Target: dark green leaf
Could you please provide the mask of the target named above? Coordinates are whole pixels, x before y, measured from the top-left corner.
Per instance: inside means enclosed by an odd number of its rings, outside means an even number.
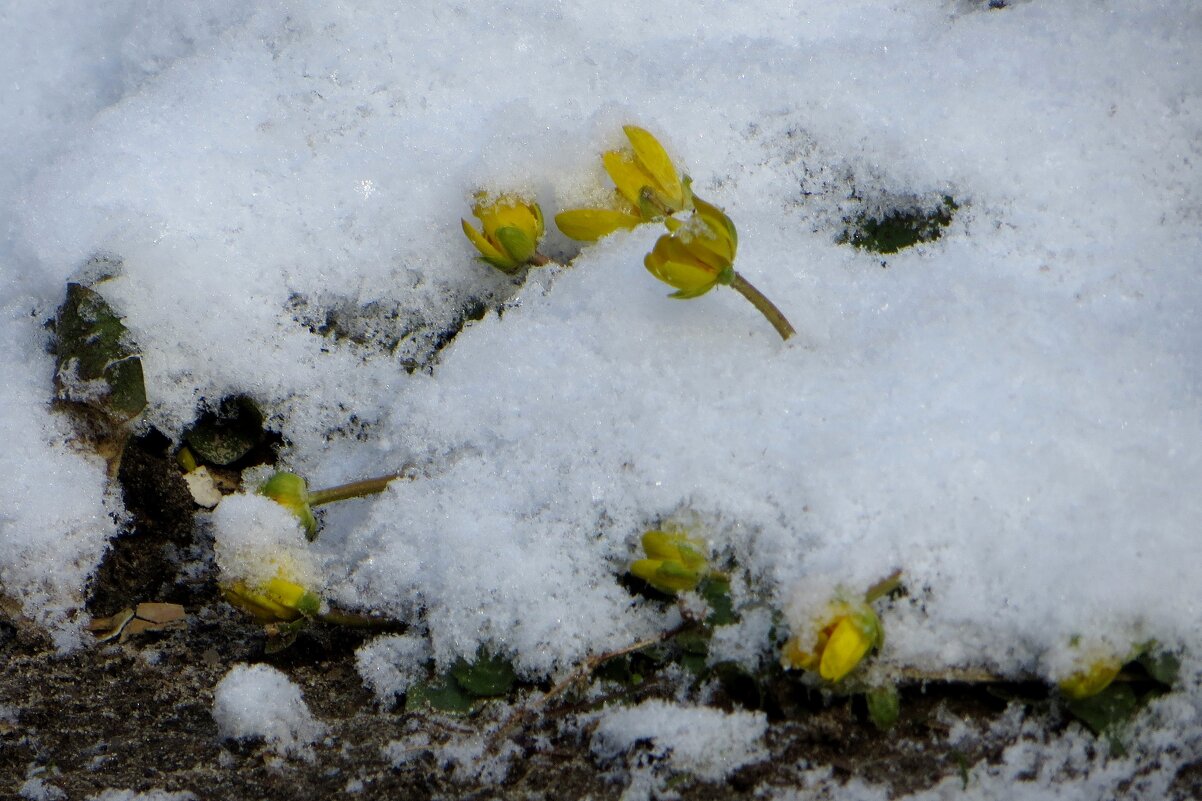
[[[1168,651],[1161,651],[1142,654],[1137,661],[1155,681],[1170,687],[1177,679],[1180,669],[1180,660],[1178,656]]]
[[[145,386],[139,352],[127,329],[103,297],[93,290],[80,284],[70,283],[65,301],[59,308],[56,323],[56,389],[59,400],[81,403],[96,409],[117,421],[130,420],[146,406]]]
[[[450,675],[444,675],[412,686],[407,690],[405,708],[407,712],[423,711],[430,708],[443,712],[454,714],[466,714],[472,711],[475,701]]]
[[[477,697],[490,697],[504,695],[511,689],[516,681],[516,675],[511,664],[502,658],[494,656],[485,656],[472,663],[461,660],[452,668],[451,673],[454,678],[465,691]]]
[[[682,652],[704,656],[708,653],[711,634],[708,630],[697,628],[690,628],[680,633],[673,639]]]
[[[184,435],[184,439],[197,458],[204,463],[221,466],[228,465],[243,457],[264,439],[263,414],[253,400],[243,395],[224,399],[216,412],[206,412]]]
[[[710,608],[710,613],[705,622],[712,626],[728,625],[736,622],[738,617],[733,610],[729,581],[723,578],[708,577],[702,581],[698,588],[699,592],[706,601]]]
[[[864,693],[869,716],[875,727],[881,731],[887,731],[895,725],[900,715],[900,699],[896,686],[889,685],[871,689]]]
[[[1087,698],[1068,701],[1067,706],[1070,713],[1097,735],[1114,733],[1118,727],[1130,720],[1138,706],[1139,701],[1129,684],[1115,683],[1095,695]]]

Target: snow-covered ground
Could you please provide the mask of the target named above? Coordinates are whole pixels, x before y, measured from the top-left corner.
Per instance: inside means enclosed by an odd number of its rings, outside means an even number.
[[[100,288],[140,344],[150,403],[144,421],[176,437],[204,405],[239,392],[255,397],[287,440],[286,463],[319,487],[416,464],[426,475],[374,499],[330,509],[314,551],[328,601],[418,623],[442,665],[485,647],[505,653],[527,677],[560,672],[588,654],[630,643],[665,624],[618,585],[643,530],[667,519],[689,521],[738,566],[736,588],[780,608],[812,582],[863,587],[900,566],[916,603],[886,611],[883,663],[1051,674],[1073,636],[1127,645],[1153,640],[1186,653],[1186,689],[1161,705],[1146,747],[1193,750],[1202,736],[1196,657],[1202,653],[1202,232],[1202,13],[1193,2],[977,2],[509,3],[203,4],[127,1],[10,3],[0,17],[0,577],[4,592],[69,648],[79,644],[83,591],[122,515],[100,460],[71,445],[69,424],[50,410],[53,364],[43,326],[93,255],[119,257],[123,270]],[[723,288],[695,301],[674,301],[641,264],[659,232],[646,225],[580,249],[552,229],[543,249],[570,266],[533,271],[522,287],[477,261],[459,226],[477,189],[529,193],[549,217],[606,191],[599,153],[620,144],[625,122],[654,131],[703,197],[725,208],[739,228],[738,268],[788,314],[799,334],[785,345],[743,299]],[[947,197],[960,206],[942,239],[883,257],[840,242],[849,218]],[[439,335],[480,303],[489,309],[423,370]]]

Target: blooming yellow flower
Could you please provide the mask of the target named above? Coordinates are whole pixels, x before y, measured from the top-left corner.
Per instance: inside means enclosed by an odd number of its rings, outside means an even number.
[[[737,232],[731,219],[718,208],[699,198],[694,198],[695,210],[687,221],[669,220],[671,232],[660,237],[651,251],[645,258],[645,267],[658,279],[678,290],[670,296],[681,299],[698,298],[720,284],[732,284],[736,278],[733,266],[738,244]]]
[[[623,128],[632,148],[605,152],[602,157],[604,168],[617,188],[613,208],[569,210],[556,215],[555,223],[568,238],[584,241],[595,241],[619,229],[631,229],[641,223],[655,220],[693,207],[689,176],[681,176],[662,145],[651,133],[640,127],[629,125]]]
[[[643,548],[648,558],[637,560],[631,564],[630,572],[663,592],[672,593],[694,589],[709,571],[705,542],[679,531],[669,532],[653,530],[645,533],[642,538]]]
[[[629,125],[622,128],[631,144],[631,150],[610,151],[603,154],[603,164],[618,191],[635,209],[639,209],[645,218],[674,213],[688,208],[691,195],[687,176],[682,179],[664,148],[652,134],[640,127]]]
[[[317,522],[312,512],[307,485],[304,479],[296,474],[288,472],[276,472],[258,490],[259,494],[268,497],[292,511],[304,527],[307,539],[311,541],[315,539],[317,534]]]
[[[514,273],[522,266],[534,263],[544,263],[537,252],[537,246],[545,232],[543,216],[539,205],[508,194],[490,198],[486,193],[478,193],[472,212],[482,222],[483,234],[465,220],[461,220],[464,233],[481,254],[480,259],[507,273]]]
[[[222,586],[223,596],[232,604],[247,612],[260,622],[266,624],[292,621],[304,617],[313,617],[320,613],[321,601],[319,597],[302,586],[284,577],[282,573],[256,586],[243,581],[236,581]]]
[[[812,627],[796,632],[785,645],[782,655],[782,665],[787,668],[798,668],[817,672],[825,680],[833,683],[841,680],[853,670],[870,651],[883,645],[884,633],[880,619],[866,601],[834,600],[828,607],[824,614],[814,621]]]

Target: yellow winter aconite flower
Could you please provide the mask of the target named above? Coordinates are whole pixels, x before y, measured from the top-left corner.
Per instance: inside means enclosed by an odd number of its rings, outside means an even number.
[[[603,154],[603,164],[619,193],[636,209],[640,209],[644,218],[674,213],[688,208],[691,195],[687,176],[682,179],[664,148],[656,138],[643,128],[627,124],[623,129],[631,144],[631,150],[610,151]]]
[[[617,188],[613,208],[568,210],[555,216],[556,226],[569,238],[583,241],[595,241],[619,229],[631,229],[641,223],[655,220],[691,208],[693,203],[689,177],[680,175],[660,142],[650,133],[641,127],[630,125],[623,127],[631,148],[605,152],[602,157],[604,168]]]
[[[678,290],[670,296],[681,299],[695,298],[705,294],[719,284],[732,285],[736,276],[733,266],[738,244],[737,232],[731,219],[718,208],[699,198],[694,198],[695,211],[687,221],[669,220],[669,227],[673,231],[660,237],[651,251],[645,258],[645,266],[652,275]]]
[[[258,490],[259,494],[266,496],[289,509],[300,521],[305,531],[307,539],[314,540],[317,534],[317,522],[312,512],[309,494],[305,480],[297,474],[288,472],[276,472]]]
[[[317,595],[281,575],[254,586],[241,580],[222,586],[223,594],[227,601],[252,615],[258,621],[266,624],[292,621],[304,617],[313,617],[321,611],[321,600]]]
[[[542,211],[538,204],[507,194],[491,197],[484,193],[478,193],[472,211],[482,224],[482,233],[465,220],[461,220],[464,233],[481,254],[480,259],[507,273],[514,273],[524,265],[546,263],[537,251],[538,244],[545,232]]]
[[[704,542],[679,531],[668,532],[654,530],[645,532],[641,540],[647,558],[632,562],[630,572],[663,592],[672,593],[694,589],[709,571],[707,550]]]
[[[853,670],[870,651],[881,646],[884,640],[884,630],[879,618],[867,602],[836,600],[829,605],[824,615],[814,621],[812,628],[796,632],[786,644],[782,656],[782,664],[787,668],[798,668],[817,672],[825,680],[833,683],[841,680]]]
[[[1097,694],[1108,687],[1121,670],[1123,664],[1116,658],[1105,658],[1093,662],[1058,682],[1058,686],[1061,692],[1068,697],[1077,700],[1083,699]]]

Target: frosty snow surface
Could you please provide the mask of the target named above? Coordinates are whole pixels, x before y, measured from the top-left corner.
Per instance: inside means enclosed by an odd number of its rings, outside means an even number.
[[[510,656],[525,677],[546,675],[660,629],[664,622],[617,586],[643,529],[673,515],[700,521],[714,549],[778,610],[815,584],[861,587],[901,566],[914,601],[885,612],[884,663],[1043,672],[1072,636],[1202,647],[1202,407],[1202,264],[1202,17],[1194,2],[1016,2],[997,12],[981,1],[713,4],[690,13],[641,3],[512,3],[500,14],[456,4],[159,3],[29,3],[2,13],[0,153],[0,578],[4,590],[68,649],[79,646],[83,592],[123,514],[99,461],[71,446],[69,424],[49,409],[53,366],[43,326],[89,257],[108,253],[124,265],[102,288],[140,346],[150,402],[145,421],[177,435],[202,401],[248,392],[287,439],[286,464],[320,487],[417,463],[426,476],[329,512],[315,553],[329,601],[418,622],[443,666],[484,646]],[[551,214],[605,194],[598,153],[619,143],[624,122],[654,130],[705,197],[726,209],[740,229],[739,269],[787,312],[799,334],[786,345],[731,291],[675,302],[641,264],[657,233],[647,226],[584,248],[565,271],[536,270],[522,287],[477,261],[458,229],[475,189],[528,192]],[[838,243],[847,218],[948,195],[960,206],[942,239],[884,257]],[[424,370],[438,335],[475,306],[488,309]],[[552,233],[544,249],[570,259],[576,246]],[[382,695],[408,678],[380,678]],[[339,335],[317,332],[331,314]]]

